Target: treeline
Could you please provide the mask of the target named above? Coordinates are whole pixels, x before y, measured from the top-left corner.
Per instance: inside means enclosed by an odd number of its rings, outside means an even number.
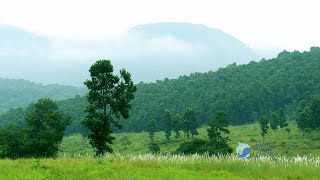
[[[79,88],[70,86],[56,85],[46,85],[38,84],[28,81],[19,79],[21,80],[6,79],[0,78],[0,112],[8,110],[11,108],[20,107],[27,107],[30,103],[34,102],[38,99],[44,97],[49,97],[56,100],[62,100],[68,98],[74,97],[77,93],[79,95],[83,95],[87,92],[85,88]]]
[[[285,51],[279,54],[277,58],[267,60],[263,59],[258,62],[253,61],[244,65],[231,64],[225,68],[221,68],[215,72],[199,73],[194,73],[189,76],[182,76],[177,79],[166,79],[152,83],[141,83],[137,84],[137,88],[130,112],[130,119],[119,122],[123,124],[123,131],[130,132],[138,132],[145,131],[149,122],[154,120],[159,130],[164,130],[166,125],[163,120],[166,108],[175,116],[184,112],[186,108],[192,108],[200,126],[208,123],[216,111],[220,110],[226,112],[227,117],[230,121],[231,125],[238,125],[250,123],[257,121],[263,115],[270,115],[282,108],[286,117],[293,120],[299,116],[299,103],[305,99],[306,94],[320,95],[320,48],[314,47],[307,52],[302,52],[295,51],[291,53]],[[81,132],[85,132],[79,123],[85,118],[84,111],[87,104],[86,98],[77,96],[76,98],[66,100],[58,102],[59,109],[64,113],[73,116],[73,123],[67,128],[67,133]],[[0,116],[0,123],[4,116],[10,116],[6,113]],[[16,112],[19,110],[11,110],[11,112]]]

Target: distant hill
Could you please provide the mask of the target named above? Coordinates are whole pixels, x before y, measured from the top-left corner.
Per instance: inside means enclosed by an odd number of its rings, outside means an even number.
[[[24,107],[40,98],[45,97],[49,97],[55,100],[62,100],[68,98],[74,97],[77,95],[84,95],[87,89],[83,88],[79,88],[70,86],[54,85],[45,85],[39,84],[24,80],[20,80],[6,79],[0,78],[0,112],[7,110],[11,108],[20,107]]]
[[[222,110],[226,112],[232,125],[240,125],[256,122],[260,115],[269,115],[269,114],[283,108],[289,121],[295,120],[295,116],[300,103],[310,95],[320,95],[320,48],[314,47],[307,52],[302,52],[295,51],[290,53],[285,51],[279,54],[277,58],[267,60],[263,59],[259,62],[253,61],[244,65],[231,64],[216,71],[211,71],[204,73],[194,73],[188,76],[182,76],[177,79],[169,79],[159,80],[155,83],[141,83],[137,84],[137,89],[128,120],[120,120],[124,127],[123,131],[128,132],[139,132],[143,131],[150,120],[156,120],[159,129],[163,128],[162,122],[165,110],[169,109],[172,113],[174,117],[178,114],[182,113],[189,107],[194,109],[196,115],[200,125],[206,124],[212,117],[217,110]],[[87,105],[86,98],[78,96],[77,97],[64,100],[58,102],[59,109],[73,117],[72,125],[68,127],[67,134],[82,132],[86,132],[81,126],[80,122],[84,119],[85,115],[84,110]],[[16,111],[12,111],[0,116],[0,121],[10,121],[10,117],[17,117],[22,116]]]
[[[175,22],[165,22],[163,23],[158,23],[141,25],[131,28],[128,32],[128,37],[136,37],[140,42],[140,47],[134,47],[139,53],[132,53],[131,57],[132,61],[140,62],[137,64],[127,64],[126,66],[133,73],[133,77],[140,80],[148,82],[153,81],[156,79],[172,78],[176,78],[182,75],[188,75],[195,72],[205,72],[211,70],[216,70],[219,68],[235,62],[241,64],[257,59],[258,56],[245,44],[231,35],[224,32],[223,31],[198,24]],[[148,77],[144,75],[148,73]]]
[[[88,77],[88,69],[93,62],[99,59],[110,59],[114,65],[116,69],[125,68],[131,71],[134,82],[154,82],[158,79],[171,78],[177,78],[181,75],[188,75],[194,72],[205,72],[211,70],[216,70],[219,68],[235,62],[239,64],[245,63],[257,59],[257,55],[246,45],[234,37],[222,31],[197,24],[173,22],[171,23],[159,23],[140,25],[132,28],[123,36],[109,39],[105,38],[94,40],[71,39],[71,40],[47,37],[15,27],[6,25],[0,25],[0,77],[4,77],[14,79],[25,79],[46,84],[59,84],[79,86],[83,85],[83,81]]]

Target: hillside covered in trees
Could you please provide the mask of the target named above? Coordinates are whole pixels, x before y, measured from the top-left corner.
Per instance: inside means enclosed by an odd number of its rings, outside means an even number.
[[[173,114],[180,114],[187,108],[192,108],[200,125],[204,125],[212,119],[215,112],[221,110],[227,113],[232,125],[238,125],[251,123],[255,121],[262,115],[268,114],[283,108],[289,120],[294,118],[300,102],[305,98],[305,94],[320,95],[320,48],[314,47],[307,52],[302,52],[295,51],[291,53],[285,51],[279,54],[277,58],[267,60],[263,59],[258,62],[253,61],[244,65],[231,64],[214,72],[200,73],[194,73],[188,76],[182,76],[177,79],[166,79],[152,83],[141,83],[137,84],[137,91],[133,102],[129,120],[122,121],[124,131],[129,132],[138,132],[146,130],[146,126],[151,120],[155,120],[157,125],[158,129],[164,129],[163,120],[166,108]],[[67,134],[82,131],[80,123],[84,118],[84,110],[87,102],[85,97],[78,97],[58,102],[59,108],[65,113],[73,116],[73,122],[67,129]],[[11,118],[2,119],[8,117],[13,114],[9,112],[0,116],[0,121],[7,121]]]
[[[48,97],[52,98],[56,100],[62,100],[68,98],[73,97],[78,94],[79,95],[83,95],[87,92],[85,88],[79,88],[70,86],[54,85],[43,85],[20,79],[21,80],[7,79],[0,78],[0,112],[7,110],[11,108],[20,107],[26,106],[32,102],[33,102],[40,98],[44,97]]]

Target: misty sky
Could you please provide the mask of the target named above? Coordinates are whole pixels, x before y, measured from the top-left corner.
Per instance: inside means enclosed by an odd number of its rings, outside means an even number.
[[[89,39],[96,39],[102,37],[114,36],[135,25],[156,22],[187,22],[201,24],[214,28],[217,28],[234,36],[253,48],[264,49],[307,50],[312,46],[320,46],[320,22],[319,24],[320,14],[319,7],[320,3],[316,0],[223,0],[156,0],[118,0],[114,1],[102,0],[30,0],[26,1],[16,0],[5,1],[1,0],[0,11],[0,24],[7,24],[20,27],[46,35],[55,37]]]

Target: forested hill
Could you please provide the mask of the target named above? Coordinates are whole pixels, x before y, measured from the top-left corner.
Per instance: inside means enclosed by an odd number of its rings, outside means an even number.
[[[20,80],[6,79],[0,78],[0,112],[13,108],[18,107],[25,106],[41,97],[48,97],[52,98],[56,100],[62,100],[67,98],[74,97],[78,94],[83,96],[86,92],[86,88],[79,88],[70,86],[54,85],[46,85],[38,84],[28,81],[24,80]]]
[[[232,64],[215,72],[201,73],[197,73],[171,80],[166,79],[157,83],[143,84],[139,84],[134,102],[130,120],[127,127],[128,130],[141,131],[148,120],[154,119],[160,122],[164,114],[164,110],[168,109],[175,113],[181,113],[188,107],[192,107],[195,111],[201,124],[206,123],[213,115],[215,111],[222,110],[228,113],[231,123],[235,125],[249,123],[255,121],[257,116],[264,114],[268,114],[281,108],[286,108],[288,111],[304,98],[304,94],[308,91],[312,94],[320,94],[320,48],[314,46],[310,51],[301,53],[297,51],[290,53],[285,51],[279,54],[277,58],[267,60],[263,59],[259,62],[251,62],[245,65],[240,65]]]
[[[299,101],[303,100],[305,94],[320,94],[320,48],[314,47],[308,52],[301,53],[297,51],[290,53],[285,51],[279,54],[277,58],[266,60],[263,59],[259,62],[251,62],[245,65],[240,65],[232,64],[215,72],[197,73],[171,80],[167,79],[153,83],[141,83],[137,85],[138,90],[132,105],[132,109],[128,120],[121,120],[125,131],[134,131],[136,132],[144,130],[150,120],[156,120],[158,128],[162,129],[162,121],[165,109],[169,109],[174,114],[181,114],[189,107],[194,109],[197,118],[201,125],[207,123],[217,110],[222,110],[228,113],[228,117],[233,125],[244,124],[254,122],[261,114],[267,114],[280,108],[284,108],[287,114],[294,114]],[[78,97],[66,100],[59,102],[60,109],[65,112],[74,116],[74,121],[68,129],[68,133],[80,131],[80,122],[84,117],[84,109],[86,105],[86,101],[84,97]]]

